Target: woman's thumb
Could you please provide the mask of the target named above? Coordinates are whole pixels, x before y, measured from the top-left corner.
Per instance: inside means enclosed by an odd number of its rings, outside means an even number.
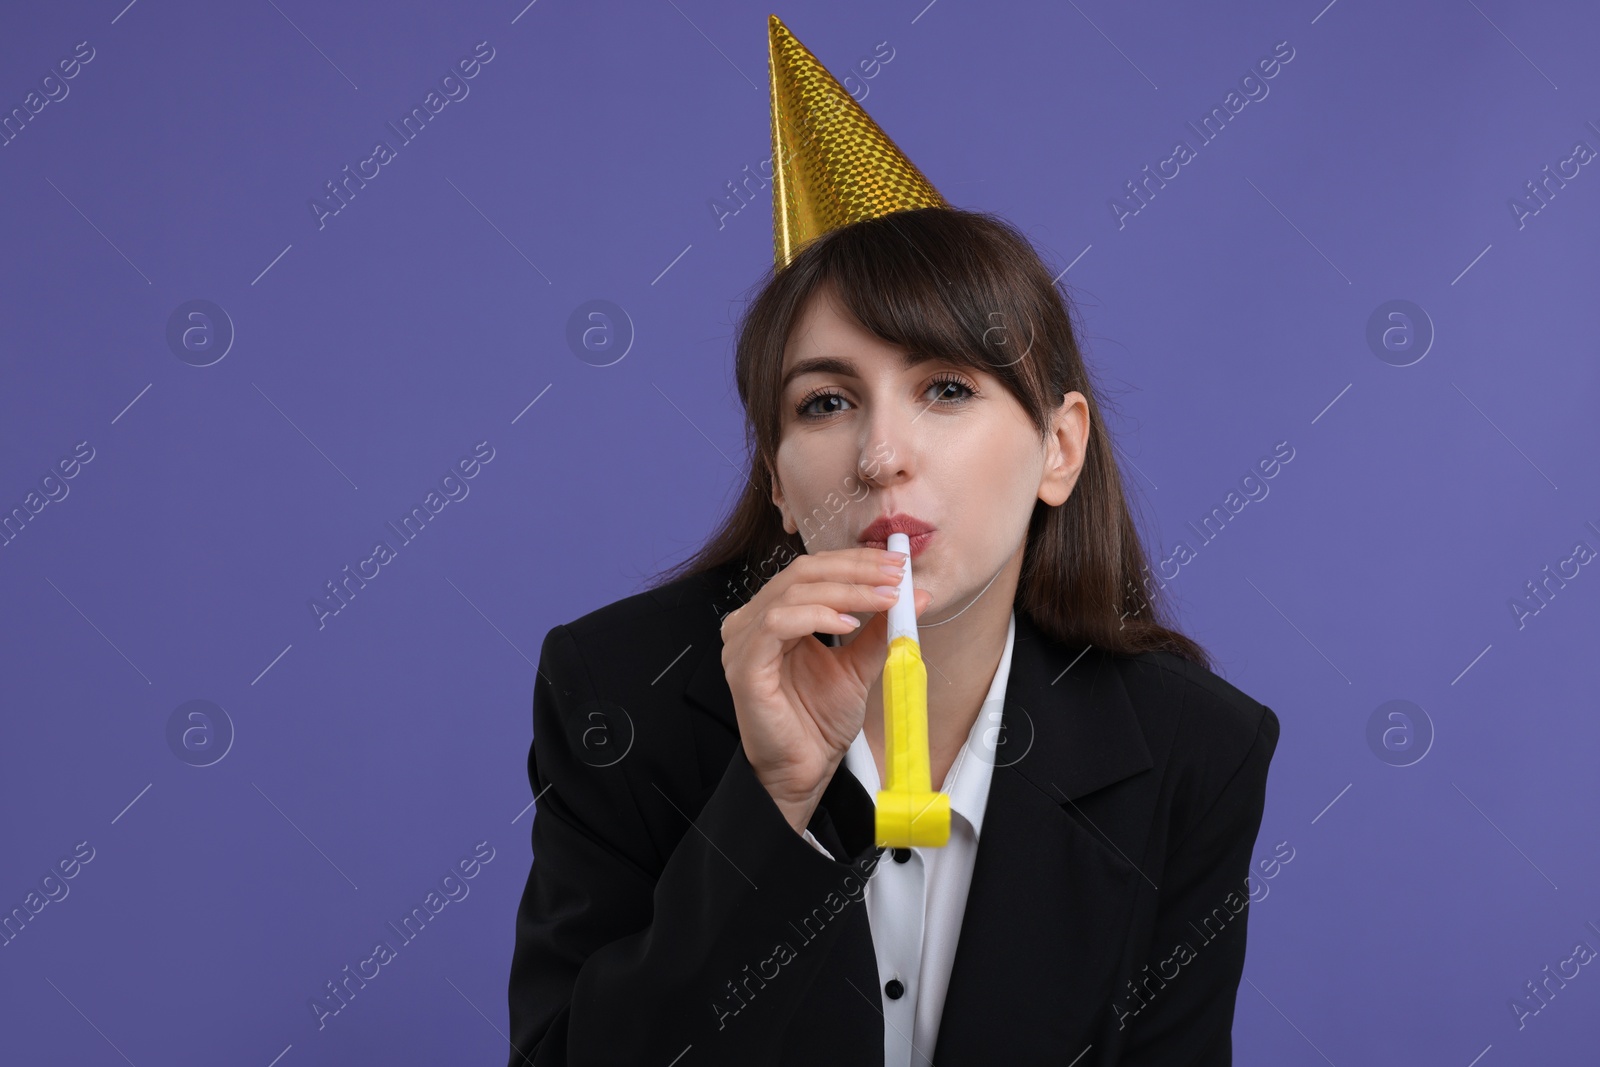
[[[855,639],[846,647],[854,654],[853,662],[863,682],[869,685],[882,671],[887,659],[888,611],[874,613]],[[920,617],[932,600],[932,592],[914,587],[916,613]]]

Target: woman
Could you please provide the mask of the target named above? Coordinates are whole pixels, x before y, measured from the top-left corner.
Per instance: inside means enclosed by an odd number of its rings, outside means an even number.
[[[930,207],[855,223],[812,242],[754,300],[738,339],[738,381],[759,452],[742,499],[706,547],[660,585],[549,631],[534,699],[532,869],[520,907],[510,987],[513,1063],[882,1064],[893,1037],[911,1046],[910,1064],[1157,1064],[1229,1064],[1233,1003],[1243,966],[1250,866],[1279,721],[1273,712],[1211,673],[1197,644],[1163,623],[1091,384],[1058,291],[1022,236],[986,215]],[[841,763],[860,737],[882,774],[882,672],[889,552],[860,538],[877,519],[913,515],[935,529],[912,543],[920,637],[929,672],[929,735],[935,783],[962,757],[992,776],[934,1045],[884,1023],[899,994],[880,973],[864,890],[879,874],[871,789]],[[999,726],[978,719],[1014,624]]]
[[[1166,623],[1064,300],[1027,240],[997,217],[952,209],[927,188],[929,207],[880,206],[779,245],[778,267],[752,302],[739,331],[736,373],[755,451],[740,500],[706,547],[650,589],[553,628],[544,641],[533,703],[533,864],[519,909],[509,988],[512,1064],[1105,1065],[1230,1064],[1232,1014],[1244,959],[1250,868],[1279,721],[1273,712],[1212,673],[1203,649]],[[927,666],[931,781],[952,798],[949,844],[896,851],[880,865],[873,798],[884,773],[882,690],[887,614],[903,564],[884,548],[895,530],[909,533],[920,643]],[[922,180],[884,137],[868,155]],[[805,218],[788,203],[777,207],[778,236]],[[840,186],[785,177],[782,190]],[[864,117],[838,105],[858,138]]]

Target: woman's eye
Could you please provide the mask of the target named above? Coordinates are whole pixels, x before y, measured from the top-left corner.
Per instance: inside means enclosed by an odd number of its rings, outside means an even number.
[[[938,380],[930,384],[930,389],[937,390],[935,400],[953,400],[959,402],[975,392],[971,387],[961,380],[951,378]],[[947,390],[953,386],[962,392],[952,396]]]
[[[822,418],[833,413],[832,411],[818,412],[813,410],[813,405],[830,400],[838,400],[843,402],[844,398],[838,393],[823,392],[810,395],[798,404],[796,410],[801,417],[816,418]]]

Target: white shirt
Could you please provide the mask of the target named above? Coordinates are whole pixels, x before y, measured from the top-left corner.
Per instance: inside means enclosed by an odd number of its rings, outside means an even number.
[[[937,791],[950,795],[951,819],[949,843],[940,848],[911,847],[908,862],[896,862],[891,851],[884,852],[867,883],[865,898],[880,978],[886,987],[894,979],[905,987],[898,999],[883,993],[885,1067],[930,1067],[962,922],[992,774],[1015,635],[1015,617],[1012,613],[1003,652],[987,695],[965,743]],[[882,784],[863,728],[846,754],[845,765],[874,799]],[[823,854],[832,856],[807,829],[802,835]]]

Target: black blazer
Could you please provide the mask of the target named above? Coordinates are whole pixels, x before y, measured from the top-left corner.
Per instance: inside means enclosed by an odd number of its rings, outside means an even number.
[[[558,1065],[830,1065],[883,1067],[882,991],[862,890],[876,863],[874,800],[841,761],[808,828],[842,863],[821,854],[790,827],[745,758],[721,661],[720,623],[732,574],[726,569],[625,598],[548,632],[535,685],[528,770],[537,803],[531,826],[532,865],[517,914],[509,981],[510,1067]],[[996,763],[936,1047],[918,1050],[938,1065],[1230,1065],[1231,1024],[1246,948],[1247,880],[1280,722],[1274,712],[1210,672],[1167,652],[1122,656],[1054,643],[1019,609]]]

